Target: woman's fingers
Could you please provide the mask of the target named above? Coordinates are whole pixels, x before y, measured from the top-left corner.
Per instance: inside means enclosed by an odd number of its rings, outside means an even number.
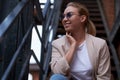
[[[76,41],[71,35],[71,33],[66,33],[67,38],[69,42],[71,45],[76,43]]]

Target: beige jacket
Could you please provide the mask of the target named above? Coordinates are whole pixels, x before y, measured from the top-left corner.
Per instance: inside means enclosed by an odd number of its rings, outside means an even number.
[[[93,68],[93,76],[94,80],[110,80],[111,73],[110,66],[110,56],[109,52],[108,47],[105,40],[95,37],[89,34],[86,34],[86,40],[87,48],[90,60],[92,64]],[[66,60],[64,56],[67,52],[69,49],[70,45],[67,40],[66,36],[64,36],[58,39],[53,41],[52,46],[52,54],[51,63],[50,61],[51,68],[53,72],[54,73],[58,73],[66,75],[68,70],[70,69],[70,67]]]

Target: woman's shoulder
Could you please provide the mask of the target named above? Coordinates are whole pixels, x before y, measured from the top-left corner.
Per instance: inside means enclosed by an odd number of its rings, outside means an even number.
[[[96,45],[100,46],[104,46],[106,44],[106,40],[103,39],[95,36],[89,35],[90,40],[92,40],[92,42]]]
[[[91,39],[97,42],[104,42],[107,41],[99,37],[88,34]]]

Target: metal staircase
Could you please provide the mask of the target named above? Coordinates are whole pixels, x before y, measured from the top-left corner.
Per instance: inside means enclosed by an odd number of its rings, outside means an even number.
[[[53,39],[56,33],[56,31],[58,24],[60,9],[62,1],[63,0],[55,0],[53,4],[50,3],[52,2],[49,0],[47,0],[46,4],[44,9],[41,9],[39,0],[1,0],[0,3],[0,13],[1,11],[0,20],[0,80],[26,80],[28,79],[29,67],[29,61],[31,56],[33,56],[36,62],[39,67],[39,72],[40,80],[46,80],[49,64],[51,52],[51,42]],[[40,41],[42,45],[41,46],[41,52],[38,54],[41,54],[41,60],[39,61],[36,56],[33,50],[32,51],[30,47],[31,45],[31,36],[33,27],[34,27],[36,31]],[[42,25],[42,36],[40,36],[37,25]],[[53,8],[51,8],[51,6],[52,4]]]
[[[50,0],[49,0],[45,3],[45,7],[42,9],[40,6],[42,3],[37,0],[1,0],[0,3],[0,53],[0,79],[3,80],[26,80],[28,79],[29,67],[29,61],[31,56],[33,56],[39,68],[39,80],[46,80],[48,72],[49,72],[49,63],[51,55],[51,44],[52,40],[61,36],[65,34],[65,32],[62,25],[60,20],[59,19],[60,14],[63,13],[66,3],[70,2],[71,1],[76,1],[74,0],[63,0],[65,1],[59,0],[55,0],[52,4]],[[118,57],[118,53],[117,49],[120,45],[119,40],[120,42],[120,36],[119,38],[120,32],[120,23],[119,25],[120,19],[120,9],[117,8],[117,12],[116,17],[117,15],[113,28],[114,29],[110,32],[108,29],[108,25],[107,25],[105,17],[100,0],[79,0],[79,1],[87,6],[89,10],[91,19],[95,24],[97,31],[97,35],[95,36],[105,39],[108,43],[111,54],[111,62],[113,79],[116,80],[120,80],[120,61]],[[41,53],[40,51],[41,56],[40,61],[38,59],[33,50],[30,48],[31,42],[32,31],[33,27],[34,27],[36,31],[39,38],[40,43],[42,44],[41,47]],[[42,35],[41,37],[37,26],[38,25],[42,25],[43,29]],[[115,0],[118,7],[119,0]]]

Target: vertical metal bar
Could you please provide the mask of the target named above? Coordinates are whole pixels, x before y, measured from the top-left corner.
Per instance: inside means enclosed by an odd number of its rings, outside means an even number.
[[[44,44],[45,38],[44,31],[45,33],[45,28],[44,24],[45,26],[44,22],[45,24],[43,15],[39,2],[39,0],[35,0],[35,3],[36,9],[38,13],[37,17],[38,15],[38,20],[42,21],[42,27],[43,25],[42,32],[42,36],[41,40],[42,38],[41,42],[42,40],[41,45],[41,50],[40,55],[41,53],[40,64],[45,64],[44,63],[44,55],[45,49]],[[40,78],[42,78],[43,73],[40,72],[39,74]],[[43,69],[43,65],[41,66]],[[39,35],[38,34],[38,36],[39,36]],[[40,79],[40,80],[41,80],[41,79]]]
[[[13,80],[17,78],[14,77],[17,77],[18,79],[18,75],[17,70],[22,68],[17,67],[22,65],[21,64],[17,65],[16,66],[17,61],[16,61],[20,56],[24,56],[22,58],[25,58],[24,54],[20,54],[21,52],[25,52],[23,51],[30,48],[30,36],[33,25],[32,21],[33,17],[33,15],[32,11],[30,13],[29,10],[34,10],[32,8],[33,6],[29,4],[32,0],[11,0],[13,1],[9,0],[10,1],[6,0],[3,0],[1,1],[5,1],[5,5],[3,6],[6,6],[2,8],[6,11],[4,18],[5,18],[4,20],[0,25],[0,31],[1,29],[0,34],[1,32],[0,36],[0,40],[2,37],[4,41],[1,40],[0,44],[0,48],[2,46],[4,51],[6,52],[4,52],[0,50],[0,53],[4,53],[5,59],[3,60],[9,60],[9,62],[8,63],[4,62],[5,65],[4,68],[6,70],[3,75],[2,80],[5,80],[9,78],[9,80]],[[16,38],[17,26],[19,26],[19,29],[21,31],[18,31],[18,36],[19,34],[18,38]],[[12,5],[10,6],[16,6],[15,8],[11,7],[7,8],[5,7],[8,7],[8,5]],[[21,23],[25,26],[20,27],[22,25],[20,25]],[[15,53],[15,51],[17,47],[18,47],[17,51]],[[14,64],[16,69],[16,70],[11,68],[14,68]],[[23,72],[24,72],[23,70],[20,76],[21,77]],[[15,75],[13,75],[11,76],[10,72]],[[20,19],[18,22],[19,16],[20,14]],[[23,21],[25,21],[25,24],[21,22]],[[6,14],[7,14],[9,15],[6,18]],[[9,11],[10,12],[9,14],[6,12]],[[21,17],[21,11],[23,15]],[[16,47],[16,44],[20,45]],[[27,63],[28,61],[30,59],[27,59]],[[8,65],[6,67],[6,64],[10,64]],[[16,2],[19,2],[17,5]],[[12,50],[8,50],[8,48],[10,49]],[[24,67],[26,66],[28,65],[24,65]],[[28,72],[25,73],[25,74],[27,73],[28,75]],[[27,33],[27,34],[24,33],[28,32]],[[0,69],[2,69],[1,66]],[[28,69],[29,68],[25,69],[28,70]],[[28,5],[27,7],[25,6]],[[27,16],[24,15],[26,14]],[[4,15],[0,15],[1,16],[2,16]],[[22,42],[21,44],[19,43]],[[2,44],[4,45],[3,47]],[[6,58],[11,58],[9,59]],[[24,76],[27,77],[26,75]],[[0,4],[2,4],[1,2]],[[24,7],[24,11],[23,9]],[[24,20],[23,19],[24,16]],[[23,37],[24,35],[24,39]],[[11,41],[12,39],[12,43]],[[7,45],[7,49],[6,47]],[[25,59],[21,59],[23,60]],[[15,73],[16,71],[16,75]],[[1,75],[0,77],[1,79]],[[6,4],[7,4],[9,4],[7,5]],[[2,70],[1,71],[2,73]],[[11,71],[12,70],[14,71]]]
[[[43,79],[41,80],[46,80],[48,72],[50,59],[51,57],[52,47],[51,43],[48,43],[48,48],[45,59],[44,68],[45,72],[43,76]]]
[[[115,2],[115,13],[116,19],[118,14],[119,16],[120,6],[120,0],[114,0]]]
[[[27,53],[28,53],[26,57],[25,61],[22,67],[21,72],[18,78],[18,80],[22,80],[23,76],[25,73],[27,67],[29,63],[29,62],[32,52],[30,49]]]
[[[43,13],[42,15],[42,10],[40,6],[39,0],[35,0],[35,4],[38,15],[37,16],[39,21],[40,21],[44,20]]]
[[[44,19],[47,13],[48,9],[50,9],[51,2],[49,1],[51,0],[47,0],[47,1],[43,10],[42,11]]]
[[[119,29],[120,25],[120,10],[119,13],[117,16],[112,29],[110,34],[111,36],[110,37],[110,41],[113,42],[113,40],[115,37],[115,36],[117,33]]]
[[[52,15],[55,15],[52,17],[51,24],[47,25],[49,26],[48,31],[49,33],[45,36],[47,36],[46,41],[47,48],[46,46],[47,49],[45,50],[47,51],[45,55],[44,67],[45,73],[43,76],[42,80],[46,80],[47,75],[49,66],[50,59],[51,57],[52,47],[51,43],[54,38],[56,34],[57,29],[59,21],[60,10],[62,2],[62,0],[55,0],[54,3],[53,7],[54,6],[52,13],[54,13]],[[51,18],[51,15],[49,17]],[[53,31],[53,33],[50,32]],[[51,41],[50,39],[51,37]],[[50,36],[51,35],[53,36]]]
[[[9,75],[10,72],[12,68],[13,67],[18,55],[19,55],[20,50],[22,49],[23,45],[27,39],[27,38],[31,31],[33,26],[33,23],[28,30],[28,31],[24,37],[20,45],[14,55],[10,63],[3,76],[1,80],[6,80],[8,75]]]

